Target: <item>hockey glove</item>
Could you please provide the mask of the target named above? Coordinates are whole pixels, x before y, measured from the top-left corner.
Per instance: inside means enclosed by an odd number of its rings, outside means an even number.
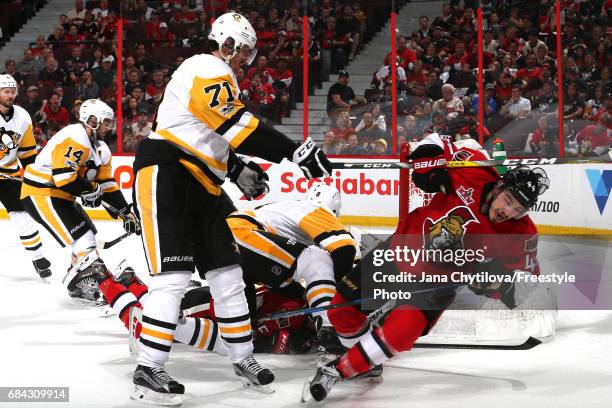
[[[292,161],[297,164],[303,172],[307,179],[310,179],[325,176],[330,176],[332,168],[331,163],[327,158],[321,149],[317,147],[312,139],[309,136],[304,143],[297,148],[293,154],[293,158]]]
[[[495,299],[501,300],[508,308],[512,309],[516,307],[516,303],[514,293],[514,282],[494,281],[493,280],[484,282],[475,280],[467,286],[468,288],[478,295],[480,295]],[[501,277],[506,276],[511,276],[512,272],[509,271],[497,261],[493,260],[488,262],[479,263],[474,272],[474,274],[479,274],[487,272],[489,277],[493,277],[497,276]],[[487,276],[482,276],[484,280]]]
[[[247,158],[240,158],[230,153],[233,157],[230,161],[229,169],[227,174],[231,181],[235,183],[248,200],[256,198],[268,192],[269,188],[267,182],[270,179],[263,169],[255,162]]]
[[[446,168],[447,161],[443,155],[438,155],[434,157],[420,157],[412,160],[414,171],[414,176],[415,180],[419,177],[419,187],[425,191],[431,193],[441,191],[447,194],[451,192],[451,184],[450,177]]]
[[[80,195],[82,204],[83,206],[91,208],[95,208],[101,205],[102,199],[102,194],[103,194],[101,186],[97,183],[92,183],[92,188],[90,191],[84,192]]]
[[[124,231],[131,234],[141,235],[141,226],[137,216],[132,210],[134,204],[129,204],[128,206],[121,210],[119,216],[122,219]]]

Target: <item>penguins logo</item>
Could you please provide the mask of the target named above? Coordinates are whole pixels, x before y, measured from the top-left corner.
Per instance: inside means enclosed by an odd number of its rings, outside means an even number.
[[[0,128],[0,159],[4,158],[4,157],[10,153],[10,151],[18,147],[18,144],[20,136],[19,134],[11,130],[5,130],[4,128]]]
[[[469,208],[465,206],[459,206],[450,210],[446,215],[435,221],[430,218],[426,219],[423,225],[423,233],[424,247],[428,249],[450,249],[454,250],[463,248],[463,239],[467,224],[474,222],[478,223],[477,218]]]

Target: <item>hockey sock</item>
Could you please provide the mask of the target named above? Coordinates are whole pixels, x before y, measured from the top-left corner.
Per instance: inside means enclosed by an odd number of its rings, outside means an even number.
[[[212,320],[204,318],[190,318],[188,317],[180,320],[176,330],[174,338],[181,343],[192,346],[199,351],[210,351],[218,354],[227,355],[226,347],[220,337],[217,323]]]
[[[336,287],[334,279],[334,271],[333,262],[329,254],[318,247],[311,246],[303,250],[297,260],[296,270],[294,276],[294,280],[299,281],[303,278],[306,284],[306,295],[310,307],[328,306],[336,292]],[[323,326],[331,326],[326,310],[322,312],[313,313],[314,316],[320,316],[323,321]]]
[[[39,259],[43,257],[42,248],[42,241],[34,220],[30,217],[28,213],[24,211],[11,211],[9,215],[18,232],[22,244],[31,256],[33,260]]]
[[[245,286],[242,277],[242,269],[237,264],[226,267],[220,268],[206,272],[206,279],[215,302],[215,314],[221,336],[226,345],[229,357],[232,362],[236,363],[250,356],[253,352],[250,315],[244,290]]]
[[[342,308],[331,309],[327,311],[330,321],[335,329],[342,345],[349,348],[356,344],[362,337],[369,332],[371,327],[366,315],[353,306],[340,307]],[[330,304],[338,304],[345,303],[345,299],[340,293],[336,293]]]
[[[361,338],[359,342],[346,352],[340,359],[336,367],[346,379],[361,373],[365,372],[375,365],[381,364],[401,352],[410,350],[427,325],[427,321],[421,310],[409,309],[396,309],[391,312],[384,322],[382,326],[369,332]]]
[[[191,273],[187,271],[178,271],[171,273],[161,274],[152,276],[149,288],[149,296],[143,308],[142,327],[139,344],[138,364],[150,367],[161,367],[167,362],[179,317],[180,301],[189,283]]]
[[[115,281],[111,278],[108,278],[100,283],[99,288],[105,299],[127,328],[129,329],[129,321],[130,309],[133,307],[137,307],[142,308],[142,305],[138,301],[134,294],[132,293],[121,284]]]

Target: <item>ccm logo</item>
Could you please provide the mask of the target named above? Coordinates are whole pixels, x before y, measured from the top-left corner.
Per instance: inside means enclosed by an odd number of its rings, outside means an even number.
[[[379,163],[373,163],[371,164],[365,164],[364,163],[363,168],[389,168],[393,166],[391,164]]]
[[[170,257],[164,257],[162,262],[164,263],[171,262],[193,262],[193,256],[172,256]]]
[[[427,161],[423,162],[424,161],[415,162],[414,164],[414,168],[417,169],[421,169],[431,167],[438,167],[442,166],[446,163],[445,159],[441,158],[441,159]]]

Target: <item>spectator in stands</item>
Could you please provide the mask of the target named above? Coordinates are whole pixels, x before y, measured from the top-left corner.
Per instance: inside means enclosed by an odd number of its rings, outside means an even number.
[[[70,98],[66,98],[65,96],[64,89],[61,85],[55,85],[52,89],[52,93],[57,93],[60,97],[60,105],[65,108],[69,111],[71,110],[73,103],[74,100]]]
[[[519,69],[516,76],[523,81],[526,91],[534,91],[541,88],[542,86],[543,77],[541,68],[536,65],[537,61],[536,57],[534,53],[529,53],[525,56],[526,66],[523,68]]]
[[[531,105],[530,101],[522,96],[522,86],[520,82],[514,82],[512,85],[511,94],[511,98],[500,109],[500,115],[510,118],[524,118],[528,116],[531,110]]]
[[[431,42],[427,44],[425,52],[421,59],[424,69],[428,70],[428,72],[435,68],[435,69],[439,70],[443,67],[443,63],[438,54],[435,44]]]
[[[164,91],[166,84],[162,71],[159,69],[153,71],[152,78],[152,82],[146,86],[145,95],[145,100],[153,99],[153,103],[159,103],[161,97]],[[134,133],[135,135],[138,133]]]
[[[371,112],[366,112],[362,115],[362,119],[363,125],[361,122],[355,130],[359,138],[362,139],[366,137],[370,140],[374,140],[385,137],[385,133],[375,124],[374,118]]]
[[[36,39],[35,46],[31,47],[32,53],[34,57],[36,57],[40,55],[43,49],[47,47],[44,36],[40,35],[36,37]]]
[[[595,88],[593,98],[587,101],[584,111],[583,118],[588,120],[592,120],[601,110],[605,110],[604,87],[600,85]]]
[[[578,93],[578,88],[576,82],[571,82],[567,84],[566,89],[565,95],[563,97],[563,116],[566,120],[570,119],[574,119],[581,118],[584,112],[585,103],[582,97]]]
[[[124,86],[127,93],[130,94],[135,87],[144,88],[144,86],[141,80],[140,71],[137,69],[132,69],[128,71],[127,80]]]
[[[130,95],[127,96],[127,101],[124,105],[123,112],[125,121],[129,124],[133,124],[138,120],[139,112],[139,104],[138,100]]]
[[[483,106],[484,118],[487,119],[497,112],[497,103],[495,99],[495,84],[489,83],[485,85]],[[471,109],[477,117],[479,110],[478,112],[479,102],[479,96],[476,92],[471,101]]]
[[[63,48],[71,50],[73,48],[82,46],[84,42],[87,38],[86,34],[79,33],[77,24],[72,24],[69,26],[69,30],[67,34],[65,34],[64,39],[65,42]]]
[[[365,155],[369,153],[363,146],[359,145],[359,137],[355,134],[351,134],[348,136],[347,143],[343,147],[340,154],[345,155]]]
[[[147,56],[147,52],[145,43],[138,43],[136,46],[135,57],[136,67],[142,72],[150,72],[153,68],[153,63],[149,60]]]
[[[274,107],[275,97],[274,90],[271,84],[267,82],[263,82],[260,73],[256,72],[252,77],[249,89],[249,100],[258,106],[262,115],[263,116],[269,119],[274,119]]]
[[[540,92],[539,96],[535,97],[532,106],[532,110],[541,113],[554,113],[558,111],[558,96],[556,91],[554,81],[548,80],[544,82],[541,92]]]
[[[31,74],[38,74],[39,70],[39,66],[36,61],[30,49],[25,49],[23,55],[23,59],[17,64],[16,68],[19,73],[24,75]]]
[[[2,74],[7,74],[12,76],[15,80],[17,82],[18,86],[19,87],[23,86],[25,75],[20,74],[22,73],[17,72],[16,65],[16,61],[11,59],[9,59],[5,61],[5,70]]]
[[[374,146],[372,151],[372,155],[375,156],[380,156],[389,155],[390,153],[387,147],[387,142],[385,139],[381,138],[374,141]]]
[[[341,153],[342,148],[342,144],[338,140],[335,134],[331,130],[324,133],[324,139],[321,148],[326,155],[336,155]]]
[[[39,95],[39,90],[38,86],[34,85],[30,85],[27,89],[26,94],[26,100],[20,104],[29,113],[31,117],[35,120],[35,116],[37,112],[41,111],[42,105],[43,105],[42,100]]]
[[[512,77],[510,73],[506,72],[502,72],[499,76],[499,81],[496,87],[495,92],[498,105],[503,105],[507,103],[510,99],[512,95]]]
[[[430,32],[429,17],[425,15],[423,15],[419,17],[419,29],[417,32],[421,40],[425,40],[429,38]]]
[[[266,55],[261,55],[257,57],[256,66],[250,68],[247,75],[248,79],[252,80],[255,74],[259,74],[262,82],[271,84],[273,81],[272,73],[273,69],[268,66],[268,61]]]
[[[608,113],[604,113],[599,116],[597,123],[592,125],[588,125],[578,132],[576,137],[576,141],[578,148],[578,155],[582,157],[605,155],[610,149],[612,141],[612,132],[609,128],[612,124],[612,116]]]
[[[528,39],[524,45],[523,50],[524,56],[536,52],[537,48],[542,47],[547,47],[545,43],[539,39],[538,30],[532,29],[527,33]]]
[[[80,108],[82,104],[82,102],[80,99],[76,99],[72,108],[70,111],[70,122],[73,123],[78,123],[80,118],[79,113]]]
[[[148,112],[150,112],[149,105],[145,102],[144,97],[145,94],[143,88],[139,87],[134,87],[131,93],[131,97],[137,101],[137,112],[139,112],[144,109]]]
[[[53,48],[58,49],[58,48],[62,48],[62,43],[64,40],[64,28],[60,25],[58,25],[48,37],[47,39],[47,43]]]
[[[173,33],[169,31],[167,23],[161,22],[159,25],[159,31],[154,34],[153,38],[154,46],[162,48],[170,48],[174,46],[176,41],[176,37]]]
[[[99,5],[99,6],[93,9],[92,12],[93,13],[95,18],[98,18],[98,16],[106,17],[108,16],[110,11],[109,7],[108,0],[100,0]]]
[[[545,139],[545,135],[549,132],[549,125],[548,127],[549,119],[549,115],[540,115],[537,120],[537,127],[532,134],[529,140],[529,147],[533,153],[540,153],[544,147],[543,144]]]
[[[46,68],[42,70],[39,74],[38,78],[39,86],[50,87],[63,83],[66,75],[58,66],[57,60],[53,57],[48,57],[46,61]]]
[[[111,55],[102,58],[101,67],[94,69],[93,73],[95,81],[101,89],[105,89],[112,86],[114,72],[111,68],[115,58]]]
[[[398,136],[400,135],[404,137],[408,141],[421,141],[423,134],[422,129],[418,129],[416,117],[412,115],[406,115],[404,118],[403,127],[398,128]]]
[[[433,100],[439,100],[442,96],[441,90],[442,84],[441,80],[439,79],[437,74],[435,70],[431,70],[428,74],[428,80],[426,84],[426,91],[425,95],[429,98]]]
[[[53,93],[47,103],[47,100],[44,101],[43,111],[45,115],[46,123],[50,127],[53,122],[58,126],[58,130],[68,125],[70,117],[69,113],[67,109],[61,106],[61,94]]]
[[[90,39],[94,39],[97,35],[99,28],[94,20],[94,16],[90,11],[86,11],[83,23],[79,26],[79,33],[86,36],[86,38]]]
[[[406,70],[409,70],[410,66],[410,63],[414,63],[417,59],[417,55],[415,51],[408,46],[408,39],[404,36],[399,36],[397,40],[396,54],[399,58],[399,62],[400,66]],[[389,65],[391,54],[392,53],[388,53],[383,63],[385,65]]]
[[[98,98],[100,89],[97,83],[93,79],[91,71],[85,70],[83,72],[79,83],[75,90],[76,95],[78,99],[85,100]]]
[[[338,141],[344,143],[348,139],[348,135],[356,133],[354,128],[352,126],[350,117],[348,111],[343,111],[338,113],[336,121],[336,126],[330,130],[335,134]]]
[[[452,120],[462,115],[464,111],[463,104],[460,98],[455,95],[455,89],[453,85],[449,84],[444,84],[441,88],[442,98],[434,102],[433,107],[433,113],[439,112],[443,113],[448,120]]]
[[[136,122],[132,124],[131,129],[132,133],[137,141],[140,142],[144,138],[148,137],[152,129],[152,123],[148,119],[148,112],[145,110],[140,110],[138,113],[138,118]]]
[[[76,24],[80,26],[83,22],[85,18],[85,15],[87,11],[84,7],[83,4],[83,0],[75,0],[75,8],[68,14],[68,18],[71,24]]]
[[[327,18],[325,29],[322,32],[320,41],[323,49],[329,49],[331,53],[331,60],[330,71],[334,74],[345,67],[347,55],[345,49],[350,46],[350,42],[347,36],[338,36],[337,34],[336,19],[332,16]]]
[[[338,71],[338,81],[329,88],[327,99],[327,113],[332,120],[337,116],[338,112],[350,110],[353,102],[358,103],[366,103],[365,98],[360,96],[356,96],[352,88],[348,85],[349,81],[349,73],[345,70]]]
[[[467,117],[465,126],[462,126],[455,137],[455,140],[464,140],[468,139],[479,140],[480,136],[479,131],[479,127],[476,118],[472,117]],[[482,128],[483,134],[483,140],[485,141],[490,138],[491,134],[487,128],[484,124]]]

